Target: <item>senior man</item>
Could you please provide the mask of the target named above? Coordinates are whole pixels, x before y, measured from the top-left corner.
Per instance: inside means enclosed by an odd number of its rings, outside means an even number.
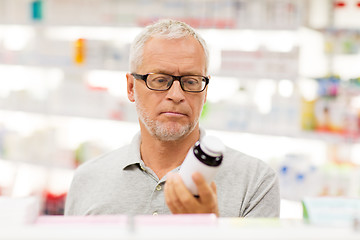
[[[223,162],[213,183],[207,184],[200,172],[193,174],[193,179],[198,189],[199,196],[195,197],[188,191],[178,173],[188,151],[206,132],[199,127],[199,118],[206,99],[209,82],[208,69],[209,56],[206,43],[195,30],[183,22],[167,19],[148,26],[135,38],[130,51],[130,72],[126,74],[128,99],[136,104],[140,127],[140,131],[129,144],[85,163],[77,169],[67,197],[65,215],[136,214],[150,214],[213,213],[221,217],[279,217],[279,187],[275,172],[264,162],[227,147],[223,158]]]

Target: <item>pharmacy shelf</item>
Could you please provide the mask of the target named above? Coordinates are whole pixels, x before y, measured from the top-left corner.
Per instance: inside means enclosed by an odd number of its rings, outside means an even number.
[[[156,217],[140,216],[135,217],[135,224],[122,216],[93,218],[87,219],[85,218],[57,217],[59,220],[44,217],[37,219],[39,223],[31,224],[26,224],[4,227],[0,234],[0,238],[5,239],[20,240],[24,239],[31,240],[39,240],[52,238],[56,235],[56,239],[72,239],[76,240],[85,239],[93,240],[100,239],[131,239],[135,240],[146,239],[155,239],[159,240],[172,239],[187,239],[210,240],[221,239],[228,240],[232,239],[257,240],[261,239],[278,240],[294,240],[303,239],[320,240],[324,239],[335,240],[355,240],[359,239],[359,232],[351,227],[340,227],[309,225],[300,220],[257,219],[221,218],[213,222],[206,220],[198,220],[200,216],[187,216],[176,215],[172,216],[160,216]]]
[[[58,163],[51,163],[51,160],[47,162],[39,162],[35,160],[17,160],[2,158],[0,158],[0,163],[4,164],[5,163],[10,164],[13,166],[21,167],[24,166],[36,166],[42,168],[48,169],[67,170],[73,170],[77,167],[74,165],[66,165]]]
[[[161,18],[152,18],[150,19],[143,19],[135,22],[127,23],[110,24],[108,23],[83,23],[76,22],[76,24],[72,23],[47,22],[47,21],[42,22],[30,21],[0,21],[0,27],[17,26],[25,27],[42,28],[50,28],[73,29],[80,28],[85,29],[89,29],[103,31],[102,29],[112,30],[117,32],[128,29],[139,31],[144,27],[154,22]],[[180,20],[186,22],[201,32],[209,30],[226,31],[230,32],[247,31],[251,30],[258,31],[270,32],[281,31],[281,32],[286,31],[292,32],[297,30],[302,26],[298,25],[287,26],[275,25],[262,26],[256,25],[243,25],[241,24],[236,26],[233,24],[227,24],[223,20],[224,24],[217,24],[214,20],[212,25],[211,23],[206,24],[202,24],[195,20],[187,19],[183,19],[177,18]]]
[[[78,34],[91,34],[91,37],[97,39],[102,39],[113,38],[119,35],[115,34],[124,33],[128,34],[121,36],[127,39],[131,39],[143,29],[144,25],[134,24],[73,24],[64,24],[40,22],[17,23],[11,22],[0,22],[0,29],[6,29],[14,27],[19,28],[23,28],[37,30],[49,30],[52,34],[57,32],[62,34],[64,30],[68,33],[75,33],[72,31],[76,30],[79,31]],[[218,28],[214,27],[195,27],[199,32],[203,34],[209,32],[219,31],[228,34],[236,34],[240,32],[250,32],[248,31],[271,33],[278,33],[282,34],[285,32],[293,33],[299,30],[300,26],[294,27],[284,28],[273,26],[275,27],[255,27],[247,26],[243,28]],[[96,33],[107,33],[110,35],[100,36],[95,36]],[[68,39],[70,36],[61,36],[61,39]],[[150,23],[154,22],[154,18],[153,20],[148,22]],[[61,35],[56,35],[54,36],[59,36]]]
[[[352,144],[360,143],[360,137],[359,135],[353,136],[342,135],[340,134],[328,132],[308,131],[300,130],[300,129],[296,131],[285,131],[287,132],[282,131],[278,131],[271,129],[268,130],[256,131],[241,131],[242,134],[249,134],[265,136],[272,137],[283,137],[296,140],[296,139],[305,140],[316,140],[324,142],[324,143],[339,144],[347,143]]]
[[[242,130],[234,131],[240,134],[249,134],[262,136],[275,137],[284,137],[292,139],[315,140],[324,141],[322,142],[329,143],[339,144],[346,143],[353,144],[360,143],[360,135],[343,135],[335,133],[327,132],[307,131],[301,130],[283,131],[269,128],[265,130],[251,130],[253,131]],[[75,119],[79,121],[84,121],[90,122],[95,125],[100,123],[117,124],[126,124],[136,125],[137,123],[136,113],[134,109],[133,115],[133,120],[123,120],[113,119],[102,117],[95,117],[93,116],[89,117],[77,115],[63,114],[57,114],[49,112],[46,113],[42,112],[30,111],[8,110],[0,109],[0,113],[5,114],[28,114],[29,117],[43,118],[43,119],[53,123],[62,120],[70,120]],[[221,128],[217,128],[212,126],[208,126],[206,123],[202,124],[200,119],[200,125],[208,129],[226,132],[232,131],[228,129]]]
[[[78,105],[66,107],[66,104],[69,104],[69,100],[60,105],[52,105],[58,100],[49,98],[42,101],[30,101],[30,99],[23,98],[21,102],[25,105],[18,106],[20,101],[15,98],[9,99],[8,98],[9,104],[8,106],[0,101],[0,110],[3,114],[10,113],[16,114],[17,113],[26,113],[31,117],[32,114],[38,117],[48,118],[55,117],[72,117],[88,119],[101,120],[126,121],[131,122],[137,121],[136,109],[127,103],[119,103],[119,100],[115,98],[104,99],[103,95],[108,98],[109,92],[102,93],[101,91],[95,95],[92,95],[93,99],[97,100],[97,103],[93,101],[88,103],[94,104],[92,106],[86,105],[86,101],[79,101]],[[107,108],[100,104],[109,104],[114,105]],[[9,105],[13,102],[18,102],[16,107]]]
[[[62,57],[59,59],[54,58],[53,61],[49,61],[38,63],[22,62],[23,60],[19,62],[12,62],[14,63],[4,62],[0,63],[0,67],[7,67],[12,68],[17,67],[33,69],[50,70],[58,70],[69,75],[79,75],[91,72],[92,71],[108,71],[122,73],[126,73],[128,70],[128,65],[108,66],[90,66],[86,63],[77,65],[73,63],[71,58],[66,57]],[[57,64],[53,62],[59,60],[62,62]],[[20,59],[25,56],[19,56]],[[125,79],[125,74],[123,76]],[[1,61],[1,54],[0,59]]]
[[[242,80],[250,80],[250,81],[262,79],[268,79],[279,80],[288,79],[294,81],[296,81],[299,77],[299,75],[294,73],[280,73],[282,72],[274,73],[267,73],[265,74],[261,72],[256,72],[244,73],[234,70],[223,70],[219,71],[215,71],[212,75],[216,75],[226,77],[234,77],[238,78]]]
[[[6,67],[13,68],[17,67],[26,68],[32,69],[33,68],[45,70],[58,70],[69,75],[79,75],[85,74],[91,72],[100,71],[104,71],[123,74],[123,78],[126,78],[125,74],[130,70],[127,64],[114,66],[115,65],[107,66],[100,66],[98,65],[90,66],[86,63],[79,65],[75,65],[70,58],[63,57],[61,60],[63,62],[62,65],[58,65],[50,61],[43,62],[43,64],[26,62],[26,63],[21,62],[7,63],[6,62],[0,63],[0,67]],[[252,81],[266,78],[264,74],[258,72],[246,73],[239,73],[239,71],[233,70],[216,70],[212,71],[210,68],[210,74],[212,78],[217,77],[234,78],[238,79],[242,81]],[[266,76],[267,79],[280,80],[287,79],[291,80],[295,82],[299,78],[299,74],[289,73],[267,73]],[[23,56],[20,56],[21,59]],[[54,59],[55,61],[58,59]],[[1,54],[0,57],[1,60]]]
[[[88,116],[77,114],[79,115],[64,113],[62,114],[51,112],[35,111],[8,109],[0,109],[1,116],[8,115],[14,116],[8,119],[12,120],[18,117],[26,117],[39,119],[43,122],[49,122],[49,124],[59,122],[62,120],[69,120],[86,121],[95,124],[100,122],[112,124],[121,123],[134,123],[138,121],[137,117],[131,120],[125,120],[113,119],[109,117],[93,116]],[[7,121],[4,117],[0,122]],[[132,113],[136,114],[136,110],[134,108]]]

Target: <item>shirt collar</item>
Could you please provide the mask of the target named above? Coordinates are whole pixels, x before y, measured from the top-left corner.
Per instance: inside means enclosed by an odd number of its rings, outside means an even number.
[[[142,160],[141,159],[140,149],[141,135],[139,131],[133,138],[128,149],[128,151],[127,158],[123,160],[122,168],[123,170],[127,167],[131,165],[137,164],[141,164]]]
[[[123,170],[129,166],[137,164],[141,165],[144,164],[141,158],[140,150],[141,136],[140,130],[133,138],[128,149],[128,153],[127,158],[123,161],[122,168]],[[200,129],[200,139],[202,139],[206,134],[205,130],[201,128]]]

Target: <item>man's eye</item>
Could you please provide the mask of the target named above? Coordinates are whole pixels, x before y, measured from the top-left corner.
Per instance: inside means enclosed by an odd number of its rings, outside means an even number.
[[[153,80],[156,82],[159,83],[165,83],[169,81],[165,78],[157,78]]]
[[[198,84],[198,80],[196,79],[188,79],[184,81],[184,83],[190,85],[194,85]]]
[[[157,81],[159,82],[163,82],[168,81],[164,78],[158,78]]]

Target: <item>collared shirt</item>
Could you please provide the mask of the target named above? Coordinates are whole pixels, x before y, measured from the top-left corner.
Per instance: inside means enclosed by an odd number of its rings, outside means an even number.
[[[164,194],[164,185],[166,181],[166,175],[161,179],[149,168],[143,162],[140,155],[140,133],[138,133],[130,144],[85,163],[77,169],[67,197],[65,211],[65,215],[97,215],[120,214],[138,215],[149,214],[172,214],[166,204]],[[226,148],[221,166],[214,180],[217,186],[219,212],[221,217],[278,217],[280,204],[279,187],[275,172],[266,164],[260,160],[251,157],[230,148]],[[178,172],[181,166],[179,166],[172,172]],[[201,130],[201,137],[205,132]]]

